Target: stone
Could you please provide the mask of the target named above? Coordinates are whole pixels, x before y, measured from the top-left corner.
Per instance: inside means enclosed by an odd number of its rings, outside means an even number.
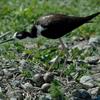
[[[88,94],[89,93],[93,96],[95,96],[100,95],[100,87],[94,87],[96,88],[92,88],[88,90]]]
[[[44,74],[44,78],[43,76],[45,82],[50,83],[52,82],[54,78],[54,74],[52,72],[48,72]]]
[[[81,42],[72,47],[72,49],[78,48],[80,50],[84,50],[90,48],[90,47],[91,46],[87,45],[87,41],[82,41],[84,42]]]
[[[87,57],[86,56],[85,61],[90,64],[95,64],[93,65],[97,64],[100,59],[100,57],[94,56],[89,56],[91,57]]]
[[[13,73],[9,72],[7,69],[3,69],[4,75],[7,79],[9,79],[13,78]]]
[[[88,44],[93,46],[100,45],[100,36],[94,36],[96,37],[91,37],[89,40]]]
[[[100,73],[95,73],[97,74],[93,74],[92,76],[96,81],[100,81]]]
[[[26,91],[31,92],[33,91],[33,87],[30,83],[26,82],[28,83],[22,84],[21,85]]]
[[[80,83],[84,86],[88,88],[91,88],[95,86],[95,82],[93,78],[90,76],[85,76],[87,75],[83,76],[80,78]]]
[[[42,91],[47,93],[49,88],[50,88],[50,84],[48,83],[44,83],[41,87],[41,89]]]
[[[76,98],[73,100],[91,100],[91,96],[86,90],[82,89],[77,90],[75,89],[72,93],[73,98]]]
[[[39,100],[53,100],[50,94],[46,94],[41,96],[40,95]]]
[[[35,74],[33,78],[35,83],[36,83],[36,86],[41,87],[44,83],[43,74]]]

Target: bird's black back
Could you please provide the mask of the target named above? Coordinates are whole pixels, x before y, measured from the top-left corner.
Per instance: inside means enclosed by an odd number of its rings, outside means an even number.
[[[69,32],[70,32],[76,28],[77,28],[83,24],[86,23],[94,17],[98,15],[99,14],[100,14],[100,13],[97,13],[86,17],[79,17],[71,16],[67,16],[63,14],[52,14],[45,16],[41,17],[37,20],[36,25],[40,25],[44,28],[45,28],[44,32],[43,30],[41,34],[42,35],[45,37],[53,39],[56,39],[61,37]]]

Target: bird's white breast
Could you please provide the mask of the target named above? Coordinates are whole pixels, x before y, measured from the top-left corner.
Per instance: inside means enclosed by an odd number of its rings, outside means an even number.
[[[37,35],[41,35],[41,32],[45,30],[45,28],[40,25],[36,25],[37,31]]]

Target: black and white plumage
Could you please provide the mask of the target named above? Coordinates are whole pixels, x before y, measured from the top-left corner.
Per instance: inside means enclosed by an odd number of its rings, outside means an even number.
[[[27,37],[34,38],[35,38],[39,35],[41,34],[43,36],[47,38],[54,39],[60,38],[61,37],[65,35],[66,34],[67,34],[80,26],[88,22],[95,17],[100,14],[100,12],[93,14],[89,16],[83,17],[69,16],[62,14],[52,14],[40,17],[35,23],[32,28],[30,32],[26,32],[26,31],[19,32],[16,34],[16,38],[21,39],[23,39]]]

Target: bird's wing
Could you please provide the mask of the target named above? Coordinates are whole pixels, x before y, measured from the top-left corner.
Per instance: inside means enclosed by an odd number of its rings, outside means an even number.
[[[67,16],[66,16],[62,14],[53,14],[49,15],[42,17],[38,19],[37,24],[42,26],[42,27],[46,29],[43,31],[42,30],[42,35],[48,38],[58,38],[62,36],[66,33],[67,33],[67,28],[69,24],[68,25],[68,20]]]
[[[41,17],[37,20],[37,24],[43,27],[44,28],[46,29],[43,31],[42,30],[42,35],[48,38],[58,38],[66,34],[67,33],[68,33],[78,27],[83,24],[85,19],[83,18],[85,17],[79,17],[71,16],[67,16],[63,14],[53,14],[49,15]]]
[[[66,15],[62,14],[52,14],[45,16],[41,17],[37,20],[37,24],[39,24],[45,27],[51,26],[52,25],[56,25],[57,23],[61,23],[65,22],[67,18],[66,19]]]

